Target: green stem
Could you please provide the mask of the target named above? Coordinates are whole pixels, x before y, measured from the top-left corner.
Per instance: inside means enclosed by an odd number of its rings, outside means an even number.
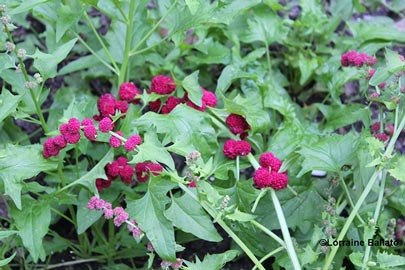
[[[37,99],[36,98],[32,90],[28,89],[28,91],[34,104],[36,112],[38,116],[41,123],[42,128],[43,128],[45,133],[48,133],[49,131],[48,127],[45,120],[41,109]],[[22,72],[25,80],[26,82],[30,82],[29,77],[23,61],[21,57],[17,57]],[[9,39],[11,43],[15,45],[13,38],[10,32],[7,27],[5,27],[8,38]],[[17,56],[18,53],[17,46],[15,46],[14,51],[14,52]]]
[[[267,193],[268,189],[261,189],[261,190],[258,196],[255,201],[251,210],[252,214],[253,213],[255,212],[259,202],[262,197]]]
[[[177,0],[175,0],[171,6],[169,8],[165,14],[152,28],[131,50],[129,53],[130,57],[131,56],[135,54],[137,49],[152,35],[159,26],[167,17],[174,9],[177,3]]]
[[[376,225],[380,214],[380,213],[382,205],[385,188],[386,177],[387,171],[385,170],[382,171],[382,176],[378,198],[376,207],[373,218],[373,219]],[[367,265],[371,251],[371,246],[369,245],[366,246],[365,254],[363,259],[363,263],[362,268],[363,270],[368,269],[369,269]]]
[[[237,156],[236,159],[236,172],[235,170],[236,181],[239,182],[240,178],[240,170],[239,166],[240,168],[239,164],[240,166],[239,162],[240,164],[239,156]]]
[[[196,195],[187,188],[184,184],[180,183],[179,182],[179,187],[185,192],[189,195],[195,200],[201,204],[201,205],[212,218],[216,219],[216,221],[227,233],[240,247],[252,261],[260,270],[266,270],[263,266],[258,260],[253,253],[236,234],[228,226],[219,216],[216,210],[211,207],[210,205],[203,201],[201,202],[200,203]]]
[[[135,0],[130,0],[130,2],[128,14],[128,21],[126,29],[125,44],[123,60],[120,71],[118,84],[121,85],[126,79],[126,74],[129,63],[129,56],[132,38],[132,32],[134,20],[135,2]]]
[[[294,248],[290,234],[288,228],[280,203],[276,194],[274,190],[272,188],[270,191],[273,202],[276,212],[280,225],[287,251],[291,261],[295,270],[300,270],[301,268],[299,261]]]
[[[343,239],[347,232],[354,218],[358,212],[365,199],[368,195],[375,183],[377,179],[379,172],[382,170],[377,168],[371,177],[369,182],[366,186],[351,213],[347,219],[337,239],[335,240],[339,241],[343,240]],[[395,129],[394,133],[390,141],[384,154],[385,158],[391,156],[396,141],[401,131],[405,125],[405,115],[404,115],[397,129]],[[331,250],[331,253],[327,256],[325,264],[322,270],[329,270],[330,265],[331,265],[339,247],[334,245]]]
[[[114,59],[103,41],[94,26],[94,25],[89,17],[85,11],[84,14],[84,15],[97,39],[105,52],[109,58],[113,66],[117,73],[119,72],[119,68],[116,63]]]
[[[250,223],[255,226],[261,230],[276,241],[284,248],[286,248],[286,245],[284,241],[270,230],[266,228],[266,227],[254,220],[251,220]]]
[[[116,70],[109,64],[98,55],[76,32],[74,32],[75,35],[81,43],[85,46],[87,50],[89,50],[92,55],[93,55],[103,64],[115,74],[118,76],[120,76],[120,73]]]
[[[348,200],[351,207],[354,208],[354,204],[352,199],[350,195],[350,193],[346,184],[344,181],[344,180],[340,174],[339,176],[340,180],[346,194],[346,196]],[[357,215],[356,215],[358,219],[359,219],[362,224],[365,224],[365,222],[357,212]]]
[[[276,212],[286,247],[287,252],[293,265],[294,269],[295,270],[301,269],[298,258],[295,251],[292,241],[284,215],[281,205],[275,192],[273,189],[270,189],[272,199]],[[261,166],[250,152],[247,156],[247,157],[249,161],[256,170]]]
[[[284,248],[282,247],[280,247],[276,249],[269,253],[259,260],[260,264],[261,263],[265,261],[272,256],[277,253],[283,250]],[[256,264],[251,270],[253,270],[257,269],[257,268]]]

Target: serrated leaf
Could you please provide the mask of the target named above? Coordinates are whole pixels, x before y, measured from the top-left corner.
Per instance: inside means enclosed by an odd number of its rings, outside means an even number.
[[[405,156],[400,156],[395,162],[392,166],[391,169],[388,170],[392,177],[404,182],[405,180]]]
[[[11,197],[18,209],[21,209],[21,181],[34,176],[43,171],[56,169],[58,163],[44,158],[42,154],[42,146],[40,145],[17,146],[9,144],[6,144],[4,149],[0,149],[0,180],[4,183],[5,189],[5,193]]]
[[[221,94],[225,93],[225,92],[230,86],[235,79],[242,78],[254,78],[255,76],[251,74],[241,71],[240,69],[233,65],[228,65],[223,69],[221,74],[219,78],[218,79],[217,84],[216,93]]]
[[[10,10],[9,14],[12,15],[24,12],[29,10],[43,3],[50,1],[51,0],[32,0],[28,1],[24,1],[20,4],[14,9]]]
[[[193,55],[189,56],[189,60],[197,64],[223,64],[225,65],[230,63],[231,57],[231,53],[230,49],[218,42],[212,40],[212,38],[207,38],[200,42],[193,47],[202,53],[197,53]]]
[[[136,124],[138,129],[148,130],[152,127],[155,128],[157,133],[166,135],[165,142],[166,140],[175,143],[168,148],[169,150],[184,156],[192,151],[197,150],[201,153],[203,159],[207,159],[213,155],[217,151],[218,143],[216,139],[217,133],[213,127],[207,114],[204,114],[183,104],[179,104],[173,111],[166,115],[157,114],[152,112],[148,112],[137,119]]]
[[[90,198],[85,195],[89,194],[84,190],[80,190],[82,191],[79,194],[79,199],[80,203],[77,207],[77,217],[76,215],[77,221],[77,234],[81,234],[84,232],[93,224],[103,215],[103,211],[101,211],[91,210],[87,208],[87,204]]]
[[[198,81],[198,77],[199,71],[197,70],[183,79],[182,84],[182,85],[188,94],[188,98],[195,104],[201,107],[202,103],[202,99],[203,93],[200,86]]]
[[[81,16],[81,12],[77,11],[73,11],[70,6],[62,4],[58,9],[57,12],[58,19],[56,22],[56,42],[60,42],[59,41],[69,28],[73,25],[78,22]]]
[[[162,145],[157,136],[154,132],[149,132],[144,134],[144,139],[142,144],[137,147],[138,153],[132,157],[134,158],[129,163],[136,163],[146,161],[157,161],[167,165],[170,169],[174,170],[175,167],[173,159],[168,151]]]
[[[84,175],[67,186],[65,186],[65,188],[74,186],[80,184],[88,188],[92,193],[97,194],[98,194],[98,192],[96,188],[95,182],[96,178],[107,179],[104,168],[106,164],[112,161],[114,156],[114,152],[112,148],[111,148],[97,164],[88,172]]]
[[[227,262],[231,261],[238,256],[240,252],[236,250],[229,250],[225,252],[220,254],[209,254],[205,256],[202,262],[196,256],[196,262],[194,263],[189,262],[185,262],[188,270],[199,270],[203,269],[216,270],[220,270]]]
[[[0,122],[4,120],[7,116],[14,112],[18,105],[18,104],[22,97],[21,95],[13,95],[6,89],[4,87],[0,96],[0,103],[1,107],[0,114]]]
[[[349,133],[345,135],[339,135],[335,134],[322,139],[318,142],[311,145],[303,145],[301,149],[298,151],[304,159],[301,170],[297,176],[300,177],[307,172],[314,170],[321,170],[339,173],[343,165],[348,165],[354,163],[355,151],[359,137],[359,136],[354,133]]]
[[[42,241],[48,230],[50,224],[51,218],[51,209],[49,203],[38,200],[35,200],[30,197],[25,196],[23,199],[23,207],[21,211],[15,208],[11,208],[10,213],[14,221],[24,245],[30,253],[31,257],[32,257],[34,262],[37,262],[39,258],[44,261],[45,257],[45,253]]]
[[[182,231],[190,233],[196,236],[201,239],[214,242],[218,242],[222,240],[222,237],[218,233],[215,228],[209,216],[203,209],[199,203],[197,202],[186,193],[181,197],[177,198],[173,198],[170,208],[166,210],[165,215],[168,219],[172,221],[174,225],[182,230]]]
[[[156,180],[152,176],[148,183],[148,189],[143,198],[135,201],[127,201],[127,210],[130,216],[134,217],[142,230],[151,242],[155,250],[160,257],[165,260],[172,261],[176,260],[175,252],[176,248],[174,234],[173,223],[165,217],[164,214],[166,206],[170,201],[166,194],[170,190],[176,185],[169,181]]]
[[[44,80],[55,77],[57,74],[57,65],[66,58],[66,57],[72,49],[78,39],[76,38],[60,46],[57,50],[50,54],[44,53],[37,49],[35,53],[32,57],[34,60],[34,66],[40,73]]]
[[[185,2],[189,9],[191,14],[194,15],[196,13],[200,6],[200,2],[197,0],[185,0]]]
[[[378,251],[376,255],[377,259],[377,264],[378,262],[379,267],[391,267],[404,266],[405,264],[405,259],[404,257],[399,255],[389,254],[386,252],[382,252],[382,253]]]

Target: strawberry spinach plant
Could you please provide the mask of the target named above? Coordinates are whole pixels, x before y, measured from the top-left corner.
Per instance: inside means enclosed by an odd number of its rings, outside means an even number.
[[[381,5],[402,17],[405,8],[399,1],[366,3],[350,0],[321,2],[316,0],[288,1],[118,0],[31,1],[7,0],[0,8],[2,31],[0,35],[0,77],[2,85],[0,97],[0,220],[0,266],[6,269],[84,269],[295,269],[402,269],[405,264],[403,244],[405,160],[402,154],[405,120],[403,96],[405,92],[405,61],[400,46],[405,40],[389,16],[375,16],[369,22],[364,14]]]

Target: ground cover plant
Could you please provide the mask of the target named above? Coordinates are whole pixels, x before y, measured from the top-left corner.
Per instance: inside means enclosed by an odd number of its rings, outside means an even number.
[[[4,269],[185,269],[193,270],[280,269],[403,269],[405,264],[403,236],[405,229],[405,203],[404,199],[405,159],[403,155],[405,116],[404,106],[405,74],[403,17],[405,8],[403,1],[318,1],[314,0],[288,1],[121,0],[24,1],[8,0],[0,5],[2,31],[0,35],[0,183],[0,266]]]

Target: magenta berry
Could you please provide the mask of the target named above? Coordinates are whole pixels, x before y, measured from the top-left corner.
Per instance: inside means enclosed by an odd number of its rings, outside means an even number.
[[[113,130],[114,126],[112,120],[108,117],[104,117],[99,123],[99,130],[104,133],[106,133],[112,130]]]
[[[127,151],[131,151],[135,149],[135,147],[141,144],[142,142],[142,140],[140,136],[138,135],[133,135],[129,137],[125,143],[125,145],[124,146]]]
[[[168,76],[160,75],[158,75],[153,78],[152,79],[151,83],[150,92],[153,92],[162,95],[166,95],[171,93],[176,89],[176,85],[172,78]]]

